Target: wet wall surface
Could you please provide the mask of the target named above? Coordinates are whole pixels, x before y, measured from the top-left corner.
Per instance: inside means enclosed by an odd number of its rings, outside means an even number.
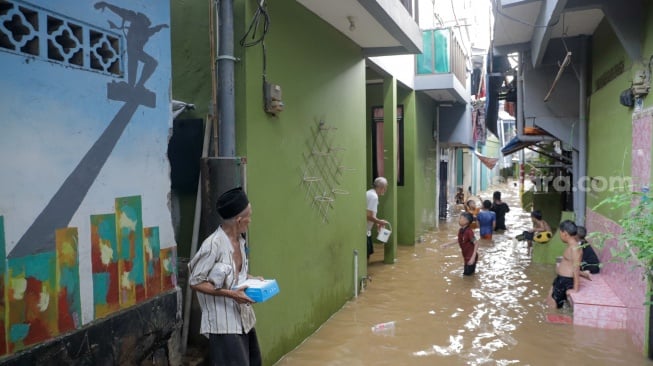
[[[456,218],[441,222],[439,230],[428,233],[414,246],[399,246],[395,265],[383,264],[383,247],[377,243],[368,268],[371,280],[360,295],[349,302],[301,345],[277,362],[279,366],[310,365],[653,365],[633,344],[625,330],[608,330],[564,324],[554,324],[546,321],[547,314],[571,315],[571,309],[550,310],[544,301],[555,275],[554,265],[532,264],[525,243],[516,241],[513,237],[530,226],[529,214],[520,210],[517,188],[501,185],[480,196],[489,200],[492,190],[499,188],[511,209],[506,218],[508,229],[504,234],[495,234],[492,240],[480,242],[480,258],[475,276],[462,277],[463,263],[458,244],[441,248],[442,243],[454,240],[458,227]],[[373,326],[390,322],[382,329],[373,330]]]

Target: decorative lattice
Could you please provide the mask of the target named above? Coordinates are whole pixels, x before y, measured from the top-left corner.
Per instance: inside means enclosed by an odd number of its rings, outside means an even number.
[[[6,51],[35,57],[69,66],[103,73],[120,77],[124,75],[122,64],[122,38],[120,34],[89,25],[81,21],[71,19],[38,7],[19,1],[0,0],[0,51]]]
[[[337,132],[337,128],[329,125],[323,119],[319,119],[311,128],[311,134],[307,143],[308,151],[304,153],[304,168],[302,174],[302,185],[306,193],[306,199],[313,208],[317,210],[324,223],[328,223],[330,213],[335,207],[336,200],[340,199],[344,196],[349,195],[349,192],[341,188],[342,182],[342,177],[345,172],[354,170],[343,166],[342,152],[347,149],[333,144],[334,137]]]

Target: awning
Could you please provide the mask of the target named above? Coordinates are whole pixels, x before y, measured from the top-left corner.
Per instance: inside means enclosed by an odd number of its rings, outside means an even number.
[[[494,158],[488,157],[479,153],[476,151],[474,151],[475,154],[484,165],[489,169],[493,169],[496,165],[499,159],[498,158]]]
[[[539,141],[522,141],[519,136],[516,136],[508,142],[501,150],[503,155],[509,155],[513,153],[521,150],[527,147],[537,143]]]
[[[517,135],[506,144],[501,150],[502,154],[505,156],[521,150],[523,149],[544,141],[553,141],[557,139],[549,135]]]

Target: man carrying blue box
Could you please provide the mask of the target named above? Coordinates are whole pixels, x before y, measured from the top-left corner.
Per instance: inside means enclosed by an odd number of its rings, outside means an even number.
[[[248,274],[248,258],[246,252],[246,241],[242,234],[247,231],[251,218],[252,208],[244,191],[239,187],[226,192],[217,199],[217,210],[224,222],[202,244],[199,250],[189,263],[189,285],[196,292],[202,312],[200,332],[209,338],[211,365],[246,365],[257,366],[262,364],[260,349],[254,325],[256,320],[251,304],[255,301],[245,293],[246,286],[239,286],[248,279],[262,279]]]

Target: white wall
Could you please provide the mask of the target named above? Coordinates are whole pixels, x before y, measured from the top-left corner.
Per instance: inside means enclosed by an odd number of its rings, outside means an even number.
[[[415,65],[415,59],[414,55],[395,55],[397,56],[391,56],[371,57],[368,59],[377,66],[389,74],[394,76],[397,80],[409,88],[414,89]]]

